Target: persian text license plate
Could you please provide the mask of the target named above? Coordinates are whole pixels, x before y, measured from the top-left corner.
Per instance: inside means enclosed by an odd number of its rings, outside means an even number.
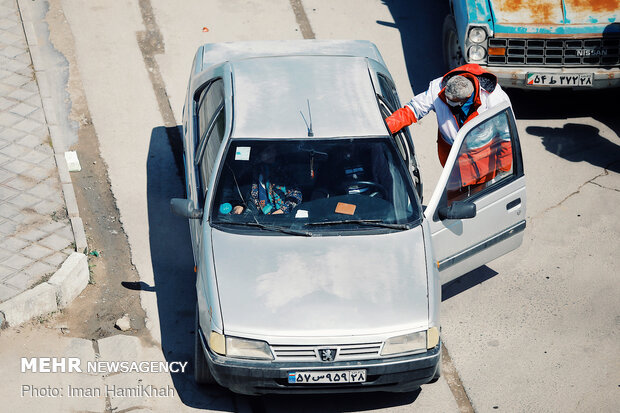
[[[591,73],[571,74],[533,73],[527,73],[527,84],[531,86],[559,86],[557,87],[575,86],[592,87],[593,76]]]
[[[289,372],[288,377],[288,383],[293,384],[325,384],[348,383],[360,383],[366,381],[366,370],[347,370],[345,371],[305,371]]]

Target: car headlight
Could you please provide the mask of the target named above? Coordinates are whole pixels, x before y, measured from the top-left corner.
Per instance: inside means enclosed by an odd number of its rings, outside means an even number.
[[[268,344],[263,341],[253,340],[226,336],[226,356],[233,357],[255,359],[263,359],[272,360],[273,356]]]
[[[263,341],[247,339],[225,336],[217,332],[212,331],[209,337],[209,348],[214,352],[221,355],[230,357],[254,359],[265,359],[272,360],[273,356],[267,343]]]
[[[487,39],[485,38],[487,37],[486,32],[483,28],[479,27],[474,27],[470,29],[469,34],[469,40],[474,43],[480,43]]]
[[[474,45],[470,47],[468,52],[468,56],[470,60],[478,60],[476,61],[482,60],[485,58],[486,54],[485,48],[479,45]]]
[[[436,327],[431,327],[427,332],[427,349],[431,349],[435,347],[439,344],[439,337],[440,339],[439,329]]]
[[[381,352],[381,356],[405,353],[419,352],[426,351],[427,347],[427,343],[426,330],[421,332],[413,333],[389,338],[385,343]]]
[[[221,334],[211,330],[209,337],[209,348],[214,352],[221,355],[226,355],[225,336]]]

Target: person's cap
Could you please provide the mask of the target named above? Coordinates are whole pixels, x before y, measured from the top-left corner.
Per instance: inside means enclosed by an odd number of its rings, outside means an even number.
[[[446,98],[452,101],[462,101],[470,97],[474,90],[472,82],[465,77],[460,75],[458,75],[450,78],[447,82],[445,88],[445,94]]]

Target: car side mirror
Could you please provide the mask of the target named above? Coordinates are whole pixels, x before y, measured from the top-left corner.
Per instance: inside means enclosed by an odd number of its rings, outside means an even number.
[[[438,215],[441,220],[450,219],[465,219],[474,218],[476,215],[476,205],[472,202],[460,201],[456,201],[449,206],[445,206],[438,209]]]
[[[170,200],[170,206],[171,212],[182,217],[193,219],[201,219],[203,216],[203,209],[199,208],[194,208],[193,201],[189,199],[174,198]]]

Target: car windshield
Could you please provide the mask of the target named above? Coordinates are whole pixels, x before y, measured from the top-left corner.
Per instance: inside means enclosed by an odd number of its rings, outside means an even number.
[[[307,236],[326,233],[343,234],[362,231],[392,231],[408,229],[419,222],[421,210],[404,165],[390,140],[386,138],[367,138],[287,140],[232,140],[227,149],[217,182],[210,216],[211,224],[223,230],[238,231],[266,231]]]

